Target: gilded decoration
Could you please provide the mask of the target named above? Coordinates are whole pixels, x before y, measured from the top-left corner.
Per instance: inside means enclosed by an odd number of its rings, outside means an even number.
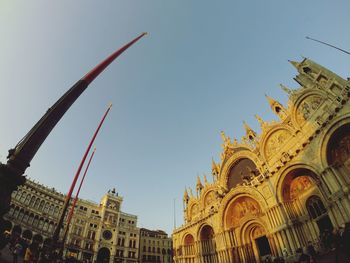
[[[229,227],[237,227],[242,219],[253,216],[257,216],[261,213],[261,209],[257,201],[252,198],[247,196],[243,196],[238,198],[228,207],[226,217],[226,225]]]
[[[257,226],[257,228],[256,226],[252,232],[252,238],[255,239],[265,235],[265,231],[261,226]]]
[[[194,204],[191,209],[190,215],[190,219],[191,217],[192,219],[196,217],[197,216],[199,212],[199,208],[198,204]]]
[[[267,140],[266,144],[265,145],[265,153],[266,159],[269,159],[269,157],[277,152],[288,140],[292,135],[289,130],[283,129],[279,129],[271,134]]]
[[[346,135],[337,143],[336,147],[330,150],[330,160],[331,164],[344,163],[350,156],[350,135]]]
[[[293,199],[297,198],[298,196],[307,190],[312,187],[313,183],[312,182],[309,178],[308,176],[299,176],[292,181],[290,187],[290,198]]]
[[[306,98],[301,102],[297,108],[296,115],[296,120],[299,126],[302,126],[311,116],[318,108],[322,103],[325,100],[319,95],[311,95]]]
[[[204,201],[204,203],[206,207],[209,206],[215,202],[216,197],[214,192],[212,191],[211,191],[207,194],[206,195]]]
[[[174,263],[192,262],[263,262],[267,253],[277,258],[283,256],[286,262],[296,257],[297,248],[306,246],[309,241],[322,251],[322,244],[319,238],[326,229],[336,229],[350,222],[349,184],[350,156],[350,78],[346,80],[305,58],[301,63],[291,62],[299,71],[295,79],[301,87],[294,90],[282,86],[289,96],[288,108],[269,98],[271,109],[280,116],[280,120],[266,122],[259,116],[255,116],[261,127],[261,135],[250,133],[250,127],[245,125],[246,135],[241,143],[233,140],[221,132],[223,150],[219,165],[212,161],[213,182],[203,188],[201,196],[190,198],[185,215],[185,224],[174,231]],[[184,245],[192,243],[192,237],[185,237],[191,233],[194,239],[192,254],[184,254]],[[249,140],[256,142],[252,148]],[[215,235],[211,237],[214,229]]]

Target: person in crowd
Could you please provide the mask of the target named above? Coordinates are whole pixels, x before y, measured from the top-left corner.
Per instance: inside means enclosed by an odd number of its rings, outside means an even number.
[[[33,248],[32,248],[33,246],[31,245],[26,248],[23,260],[23,263],[28,263],[32,261],[33,257]]]
[[[18,261],[18,256],[21,255],[22,251],[22,244],[21,246],[20,241],[18,238],[17,241],[15,245],[12,253],[13,257],[13,263],[17,263]]]
[[[296,263],[310,263],[310,256],[304,253],[302,248],[298,248],[296,251],[297,255],[297,259]]]
[[[318,262],[317,261],[317,253],[311,241],[308,241],[307,252],[307,254],[311,257],[311,261],[314,263]]]

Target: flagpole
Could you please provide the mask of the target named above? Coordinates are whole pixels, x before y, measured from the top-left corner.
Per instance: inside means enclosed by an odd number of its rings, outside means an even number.
[[[111,63],[127,49],[141,38],[147,34],[143,33],[137,37],[118,50],[117,50],[104,60],[100,64],[78,81],[49,108],[46,112],[39,120],[17,144],[14,148],[10,149],[7,158],[8,159],[6,164],[0,163],[0,248],[3,248],[4,244],[6,244],[6,239],[3,234],[4,230],[3,226],[4,222],[3,216],[9,211],[12,193],[17,190],[18,186],[23,185],[26,181],[26,177],[23,175],[42,144],[46,139],[56,125],[72,105],[87,88],[96,77]]]
[[[57,244],[59,237],[60,231],[63,225],[63,221],[70,202],[72,193],[80,173],[83,165],[86,159],[88,152],[89,152],[94,141],[104,121],[112,106],[112,104],[110,104],[104,115],[89,144],[82,159],[74,178],[68,193],[66,197],[60,217],[59,221],[55,229],[52,239],[52,245],[54,249],[57,245]]]
[[[77,202],[81,188],[88,170],[91,162],[94,156],[96,149],[97,148],[94,148],[84,172],[84,173],[82,178],[77,192],[73,203],[68,216],[66,227],[62,241],[62,249],[64,249],[65,242],[66,240],[70,225],[72,217],[74,212],[75,206]]]
[[[319,40],[311,38],[311,37],[306,36],[306,40],[307,39],[323,44],[331,47],[340,51],[349,55],[350,55],[350,52],[347,51],[342,49],[335,46]]]

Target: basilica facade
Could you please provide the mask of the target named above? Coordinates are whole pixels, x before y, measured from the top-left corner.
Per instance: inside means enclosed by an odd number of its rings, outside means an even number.
[[[212,162],[213,183],[197,178],[196,193],[186,188],[184,195],[184,225],[174,230],[173,235],[174,263],[200,263],[261,262],[267,255],[288,257],[293,256],[298,248],[305,248],[310,240],[316,247],[320,241],[320,233],[340,227],[350,221],[350,198],[349,194],[350,178],[350,79],[346,80],[309,59],[298,62],[291,62],[298,72],[295,78],[300,87],[293,90],[281,85],[282,89],[289,95],[288,105],[284,106],[270,97],[266,96],[272,110],[278,116],[278,121],[266,122],[259,115],[255,116],[261,127],[261,133],[257,133],[244,123],[246,134],[240,141],[231,139],[222,132],[223,150],[218,163]]]

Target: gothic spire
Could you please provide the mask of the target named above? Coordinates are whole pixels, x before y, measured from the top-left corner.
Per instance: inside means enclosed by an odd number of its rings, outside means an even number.
[[[246,133],[246,137],[250,140],[254,140],[256,137],[256,133],[244,120],[243,123]]]
[[[269,96],[265,94],[266,99],[267,99],[270,106],[274,113],[279,116],[280,119],[284,119],[287,115],[286,110],[281,103],[280,103]]]

